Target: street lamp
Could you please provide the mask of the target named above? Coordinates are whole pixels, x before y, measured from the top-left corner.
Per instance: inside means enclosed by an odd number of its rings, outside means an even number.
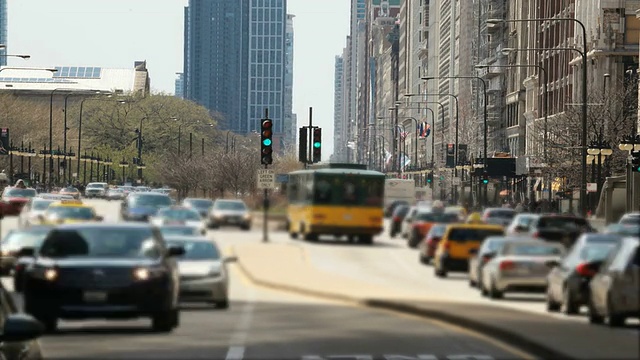
[[[488,115],[487,105],[488,102],[487,85],[486,81],[482,78],[478,76],[431,76],[421,78],[426,81],[434,79],[463,79],[478,80],[482,83],[483,89],[483,96],[484,100],[483,109],[484,114],[483,119],[483,151],[484,161],[485,167],[487,163],[488,151],[488,129],[487,125]],[[486,187],[484,193],[483,201],[485,205],[488,203],[488,192]],[[457,155],[457,148],[456,153]]]
[[[415,124],[416,127],[414,132],[415,136],[414,149],[414,156],[415,162],[414,166],[417,166],[418,160],[418,146],[419,128],[419,124],[417,119],[413,117],[408,116],[404,118],[406,119],[404,120],[413,120]],[[400,106],[402,103],[398,101],[397,103],[396,101],[396,105]]]
[[[603,140],[601,134],[596,140],[592,141],[587,150],[587,156],[593,156],[595,161],[597,159],[597,178],[596,199],[599,199],[599,195],[601,191],[602,182],[602,166],[607,156],[612,155],[613,151],[610,146],[608,142]]]
[[[121,167],[122,173],[122,184],[124,185],[126,181],[126,178],[125,169],[129,167],[128,161],[127,163],[125,159],[124,156],[122,160],[119,164],[120,169]]]
[[[537,19],[513,19],[509,20],[501,19],[488,19],[486,24],[497,24],[511,22],[539,22],[550,21],[554,22],[565,21],[570,21],[579,25],[582,30],[583,49],[571,48],[536,48],[518,49],[529,51],[545,51],[554,50],[577,51],[582,57],[582,130],[581,143],[582,153],[581,160],[582,164],[581,168],[580,204],[582,216],[586,215],[586,200],[587,194],[586,190],[587,176],[587,116],[588,106],[587,81],[588,77],[587,70],[588,63],[587,54],[587,44],[586,27],[582,22],[574,18],[541,18]],[[513,51],[513,49],[505,49],[502,51]]]

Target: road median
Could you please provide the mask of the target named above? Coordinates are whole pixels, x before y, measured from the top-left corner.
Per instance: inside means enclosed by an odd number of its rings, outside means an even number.
[[[630,331],[606,328],[563,319],[506,308],[502,306],[453,301],[440,294],[433,294],[427,297],[410,290],[401,293],[375,284],[368,284],[342,276],[331,274],[315,268],[307,261],[305,250],[298,244],[241,244],[234,247],[240,269],[255,284],[274,289],[339,301],[344,301],[370,308],[385,309],[443,321],[481,333],[505,342],[542,358],[565,359],[619,359],[640,358],[640,350],[637,335]]]

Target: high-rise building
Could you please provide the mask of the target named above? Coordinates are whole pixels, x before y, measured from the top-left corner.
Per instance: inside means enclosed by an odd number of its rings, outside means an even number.
[[[221,127],[239,133],[247,134],[259,130],[259,121],[264,115],[265,108],[269,110],[269,116],[274,122],[274,137],[277,148],[285,144],[285,119],[291,120],[290,112],[285,107],[285,77],[287,17],[285,0],[191,0],[185,10],[185,36],[184,67],[185,97],[206,107],[219,118]]]
[[[344,69],[344,60],[342,56],[336,56],[335,59],[334,86],[334,145],[333,154],[336,161],[344,160],[342,149],[344,149],[346,141],[343,131],[345,125],[343,121],[343,91]]]
[[[6,0],[0,0],[0,44],[7,45],[8,36],[7,33],[7,26],[8,28],[7,21],[7,4]],[[5,66],[7,63],[6,52],[6,48],[0,50],[0,66]]]
[[[181,98],[184,98],[184,77],[183,73],[176,73],[175,85],[174,96]]]
[[[287,17],[285,37],[285,60],[284,83],[284,142],[287,147],[293,146],[296,142],[297,131],[296,133],[297,124],[294,120],[293,111],[293,82],[294,38],[294,34],[293,21],[294,15],[288,14]]]

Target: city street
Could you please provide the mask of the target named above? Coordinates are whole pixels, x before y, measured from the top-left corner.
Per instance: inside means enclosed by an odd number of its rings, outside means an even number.
[[[237,265],[231,265],[231,305],[229,310],[219,310],[196,304],[187,304],[181,314],[181,325],[173,334],[159,335],[148,331],[148,320],[121,322],[92,321],[88,322],[62,322],[60,334],[43,337],[41,343],[46,357],[58,359],[114,358],[125,359],[139,358],[154,359],[303,359],[310,360],[333,359],[468,359],[533,358],[500,342],[455,326],[415,317],[269,290],[255,286],[237,269]],[[227,252],[233,244],[261,240],[258,228],[248,233],[233,229],[223,229],[209,233]],[[339,244],[318,245],[338,253],[345,250],[375,259],[369,252],[390,248],[391,244],[377,246],[373,248],[343,246]],[[99,200],[89,200],[107,221],[117,221],[119,203]],[[3,233],[16,226],[15,217],[3,220]],[[285,234],[273,233],[272,238],[278,242],[286,242]],[[330,256],[329,252],[318,252],[318,256]],[[397,264],[389,262],[388,267],[391,271]],[[10,281],[4,280],[5,286],[10,289]],[[405,251],[397,248],[394,252]]]

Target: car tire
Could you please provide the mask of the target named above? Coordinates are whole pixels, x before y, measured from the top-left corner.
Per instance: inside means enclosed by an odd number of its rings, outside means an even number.
[[[30,314],[43,325],[46,333],[54,333],[57,331],[58,327],[58,317],[42,314]]]
[[[552,294],[551,296],[550,291],[548,287],[546,294],[545,299],[546,297],[545,303],[546,301],[546,308],[547,312],[557,312],[561,310],[562,304],[559,303],[554,300]]]
[[[373,245],[373,236],[371,235],[360,235],[358,238],[358,242],[361,244],[366,245]]]
[[[489,292],[489,296],[490,298],[495,300],[503,298],[504,294],[505,293],[500,291],[495,287],[495,283],[492,279],[490,286]]]
[[[608,296],[607,299],[607,313],[608,319],[607,323],[609,327],[621,327],[623,326],[625,322],[625,318],[623,315],[619,314],[616,313],[615,310],[612,305],[610,300],[610,296]]]
[[[604,322],[604,316],[601,315],[597,313],[597,311],[593,305],[591,301],[589,301],[588,308],[588,319],[591,324],[603,324]]]
[[[441,270],[434,266],[434,275],[437,277],[442,278],[446,278],[447,276],[447,272],[445,270]]]
[[[469,279],[469,282],[468,283],[469,287],[473,288],[477,287],[477,282],[473,280]]]
[[[170,310],[159,313],[152,317],[152,330],[155,332],[170,332],[179,325],[179,310],[175,309]]]
[[[430,258],[421,254],[419,256],[419,260],[421,264],[428,265],[430,262]]]
[[[579,305],[575,303],[574,298],[568,286],[565,286],[565,288],[563,292],[563,305],[562,303],[563,313],[566,315],[575,315],[579,313],[579,309],[580,309]]]
[[[244,225],[240,227],[242,229],[240,230],[246,231],[250,231],[251,227],[250,225]]]
[[[216,309],[228,309],[229,307],[229,303],[228,299],[223,299],[225,300],[214,301],[213,303]]]
[[[23,291],[23,282],[21,278],[15,275],[14,274],[13,283],[14,292],[18,293],[22,293]]]

